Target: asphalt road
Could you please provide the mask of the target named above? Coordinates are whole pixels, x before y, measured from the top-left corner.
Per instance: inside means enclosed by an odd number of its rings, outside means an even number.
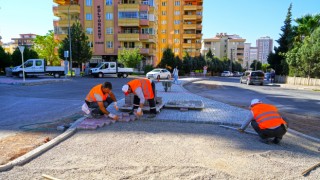
[[[32,124],[37,123],[50,122],[55,121],[61,118],[70,116],[81,111],[81,106],[83,103],[85,97],[91,88],[97,84],[107,81],[111,82],[113,85],[113,91],[119,100],[125,97],[121,90],[122,86],[130,80],[130,78],[114,78],[108,77],[106,78],[73,78],[71,81],[29,86],[14,85],[0,84],[0,112],[0,139],[7,136],[14,134],[21,131],[21,127]]]
[[[211,77],[207,80],[197,81],[190,84],[186,85],[186,89],[192,89],[192,92],[200,93],[204,96],[226,103],[244,107],[248,107],[250,103],[251,99],[256,98],[260,99],[266,103],[270,103],[275,105],[282,111],[283,111],[300,115],[309,116],[320,117],[320,92],[310,91],[306,90],[288,89],[283,88],[276,86],[266,86],[240,84],[239,78],[233,77]]]

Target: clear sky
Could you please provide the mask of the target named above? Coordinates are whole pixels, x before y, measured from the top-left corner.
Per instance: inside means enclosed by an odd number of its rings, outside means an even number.
[[[311,14],[320,13],[320,0],[204,0],[203,23],[203,38],[210,38],[221,32],[229,34],[237,34],[243,38],[248,42],[255,46],[255,40],[260,37],[265,36],[269,36],[275,40],[279,38],[280,28],[284,25],[284,21],[286,16],[288,7],[291,2],[293,3],[292,14],[293,19],[309,13]],[[54,4],[52,0],[0,0],[0,36],[2,36],[2,42],[10,42],[11,38],[15,38],[19,37],[19,34],[32,33],[40,35],[45,35],[49,30],[53,30],[53,20],[57,18],[53,16],[52,7]]]

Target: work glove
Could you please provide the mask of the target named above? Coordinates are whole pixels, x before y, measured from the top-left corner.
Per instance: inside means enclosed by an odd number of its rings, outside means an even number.
[[[244,133],[246,131],[242,130],[244,129],[238,128],[238,130],[240,133]]]
[[[85,102],[82,106],[82,111],[86,113],[86,114],[90,114],[90,110],[86,103]]]
[[[114,102],[114,107],[116,110],[117,112],[119,109],[118,105],[117,107],[117,102]]]
[[[137,110],[136,116],[137,115],[138,116],[142,116],[143,114],[142,109],[139,107]]]
[[[110,114],[109,112],[108,117],[114,120],[118,120],[120,118],[118,116],[111,113]]]

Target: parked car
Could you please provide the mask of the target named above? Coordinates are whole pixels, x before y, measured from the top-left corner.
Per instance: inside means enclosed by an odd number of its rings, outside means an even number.
[[[271,73],[267,72],[264,74],[264,78],[268,81],[270,81]]]
[[[146,74],[146,76],[149,80],[150,78],[157,79],[169,79],[171,78],[171,74],[170,71],[169,71],[166,69],[157,68],[155,69],[154,69]]]
[[[264,73],[261,71],[246,71],[242,77],[241,75],[240,82],[241,83],[246,83],[248,85],[252,84],[256,84],[263,85],[264,83]]]
[[[240,77],[244,74],[241,72],[235,71],[233,74],[234,77]]]
[[[223,71],[221,74],[222,77],[230,77],[234,75],[229,71]]]

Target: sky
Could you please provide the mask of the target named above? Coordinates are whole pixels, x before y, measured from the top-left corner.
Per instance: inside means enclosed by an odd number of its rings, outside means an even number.
[[[212,38],[218,33],[236,34],[245,39],[246,39],[246,43],[252,43],[251,46],[255,46],[256,39],[264,36],[268,36],[275,40],[279,39],[280,30],[284,23],[288,8],[291,2],[293,4],[292,11],[292,19],[302,17],[303,15],[320,13],[320,0],[203,0],[204,4],[203,11],[203,38]],[[10,42],[12,38],[18,38],[20,34],[33,33],[39,35],[45,35],[49,30],[53,30],[53,20],[58,18],[53,16],[52,8],[54,4],[52,0],[0,0],[0,36],[2,36],[2,42]],[[276,46],[278,45],[274,42]]]

